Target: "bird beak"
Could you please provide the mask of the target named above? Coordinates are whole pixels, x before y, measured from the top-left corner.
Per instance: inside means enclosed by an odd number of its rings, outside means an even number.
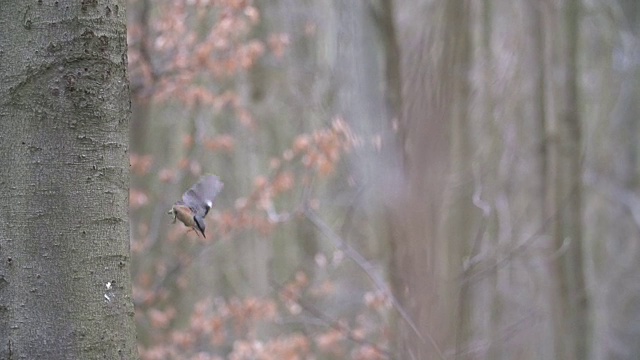
[[[172,206],[172,209],[167,212],[167,214],[172,215],[174,217],[173,222],[174,223],[176,222],[177,218],[177,214],[174,208]]]

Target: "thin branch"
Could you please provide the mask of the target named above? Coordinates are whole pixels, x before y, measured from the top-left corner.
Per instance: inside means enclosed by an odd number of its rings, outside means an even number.
[[[375,270],[374,266],[346,242],[327,225],[309,205],[309,201],[305,201],[303,208],[304,215],[323,235],[333,242],[337,249],[341,250],[343,253],[361,268],[374,284],[378,290],[383,292],[390,300],[394,309],[399,313],[401,317],[410,327],[416,336],[425,344],[426,341],[418,329],[416,325],[411,319],[405,310],[389,289],[384,281],[379,276],[375,274]],[[436,351],[441,360],[446,358],[433,337],[427,331],[426,335],[429,341]]]
[[[466,282],[474,281],[478,277],[507,265],[512,258],[520,255],[538,239],[545,232],[549,225],[551,223],[556,220],[558,213],[565,209],[563,208],[558,209],[543,221],[539,228],[535,232],[525,239],[522,242],[511,249],[501,258],[489,267],[467,275],[463,274],[463,281]],[[579,191],[579,184],[576,184],[573,188],[571,192],[568,193],[562,202],[566,207],[569,199]],[[559,250],[562,250],[562,245],[561,248],[554,251],[554,254],[557,254]]]
[[[356,343],[370,346],[377,352],[389,358],[391,357],[391,353],[387,350],[380,347],[376,344],[370,341],[354,336],[350,330],[342,325],[336,320],[330,317],[315,307],[298,298],[295,301],[302,309],[313,316],[323,324],[337,331],[350,340]],[[281,292],[283,287],[279,284],[272,280],[269,281],[276,292]]]

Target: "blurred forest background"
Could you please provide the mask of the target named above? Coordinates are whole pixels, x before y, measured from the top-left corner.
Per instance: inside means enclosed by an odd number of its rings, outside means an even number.
[[[129,59],[133,101],[130,210],[134,290],[139,347],[143,359],[635,359],[640,351],[640,203],[638,192],[638,129],[640,69],[640,2],[635,0],[129,0]],[[226,185],[207,220],[207,239],[198,237],[166,214],[173,202],[205,172],[219,175]]]

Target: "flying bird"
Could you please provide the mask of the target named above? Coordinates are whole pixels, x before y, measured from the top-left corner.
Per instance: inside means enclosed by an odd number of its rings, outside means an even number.
[[[204,219],[213,205],[216,197],[224,186],[217,176],[210,175],[201,177],[199,181],[182,195],[182,199],[176,202],[168,213],[174,216],[173,224],[177,220],[181,221],[185,226],[189,227],[206,238],[205,233],[205,224]]]

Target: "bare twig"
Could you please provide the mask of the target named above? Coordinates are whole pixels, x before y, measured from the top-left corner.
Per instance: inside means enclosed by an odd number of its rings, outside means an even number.
[[[387,350],[380,347],[376,344],[368,340],[357,337],[346,327],[341,325],[338,321],[330,317],[315,307],[298,298],[295,303],[318,320],[323,324],[337,331],[350,340],[356,343],[370,346],[377,352],[388,358],[391,358],[391,353]],[[269,281],[276,292],[280,292],[283,287],[279,284],[272,280]]]
[[[377,289],[385,294],[390,300],[393,307],[401,317],[410,327],[416,336],[424,343],[427,342],[415,324],[411,319],[406,311],[392,293],[386,284],[375,272],[374,266],[352,247],[346,242],[327,225],[309,205],[309,202],[305,200],[303,207],[303,211],[306,218],[326,237],[333,242],[336,248],[340,250],[357,265],[361,268],[366,275],[371,279]],[[440,359],[445,359],[445,357],[435,340],[429,333],[426,333],[428,340],[434,348]]]
[[[545,232],[548,227],[557,217],[557,213],[564,209],[557,209],[556,211],[546,218],[535,232],[511,249],[503,256],[495,261],[491,266],[473,273],[469,273],[466,277],[463,273],[463,282],[469,282],[473,281],[478,277],[507,265],[511,259],[522,254],[529,247]],[[577,183],[573,188],[571,192],[568,193],[563,201],[564,206],[567,206],[569,199],[579,191],[579,186]],[[558,251],[564,251],[563,246],[560,248],[555,250],[551,257],[560,253]]]

